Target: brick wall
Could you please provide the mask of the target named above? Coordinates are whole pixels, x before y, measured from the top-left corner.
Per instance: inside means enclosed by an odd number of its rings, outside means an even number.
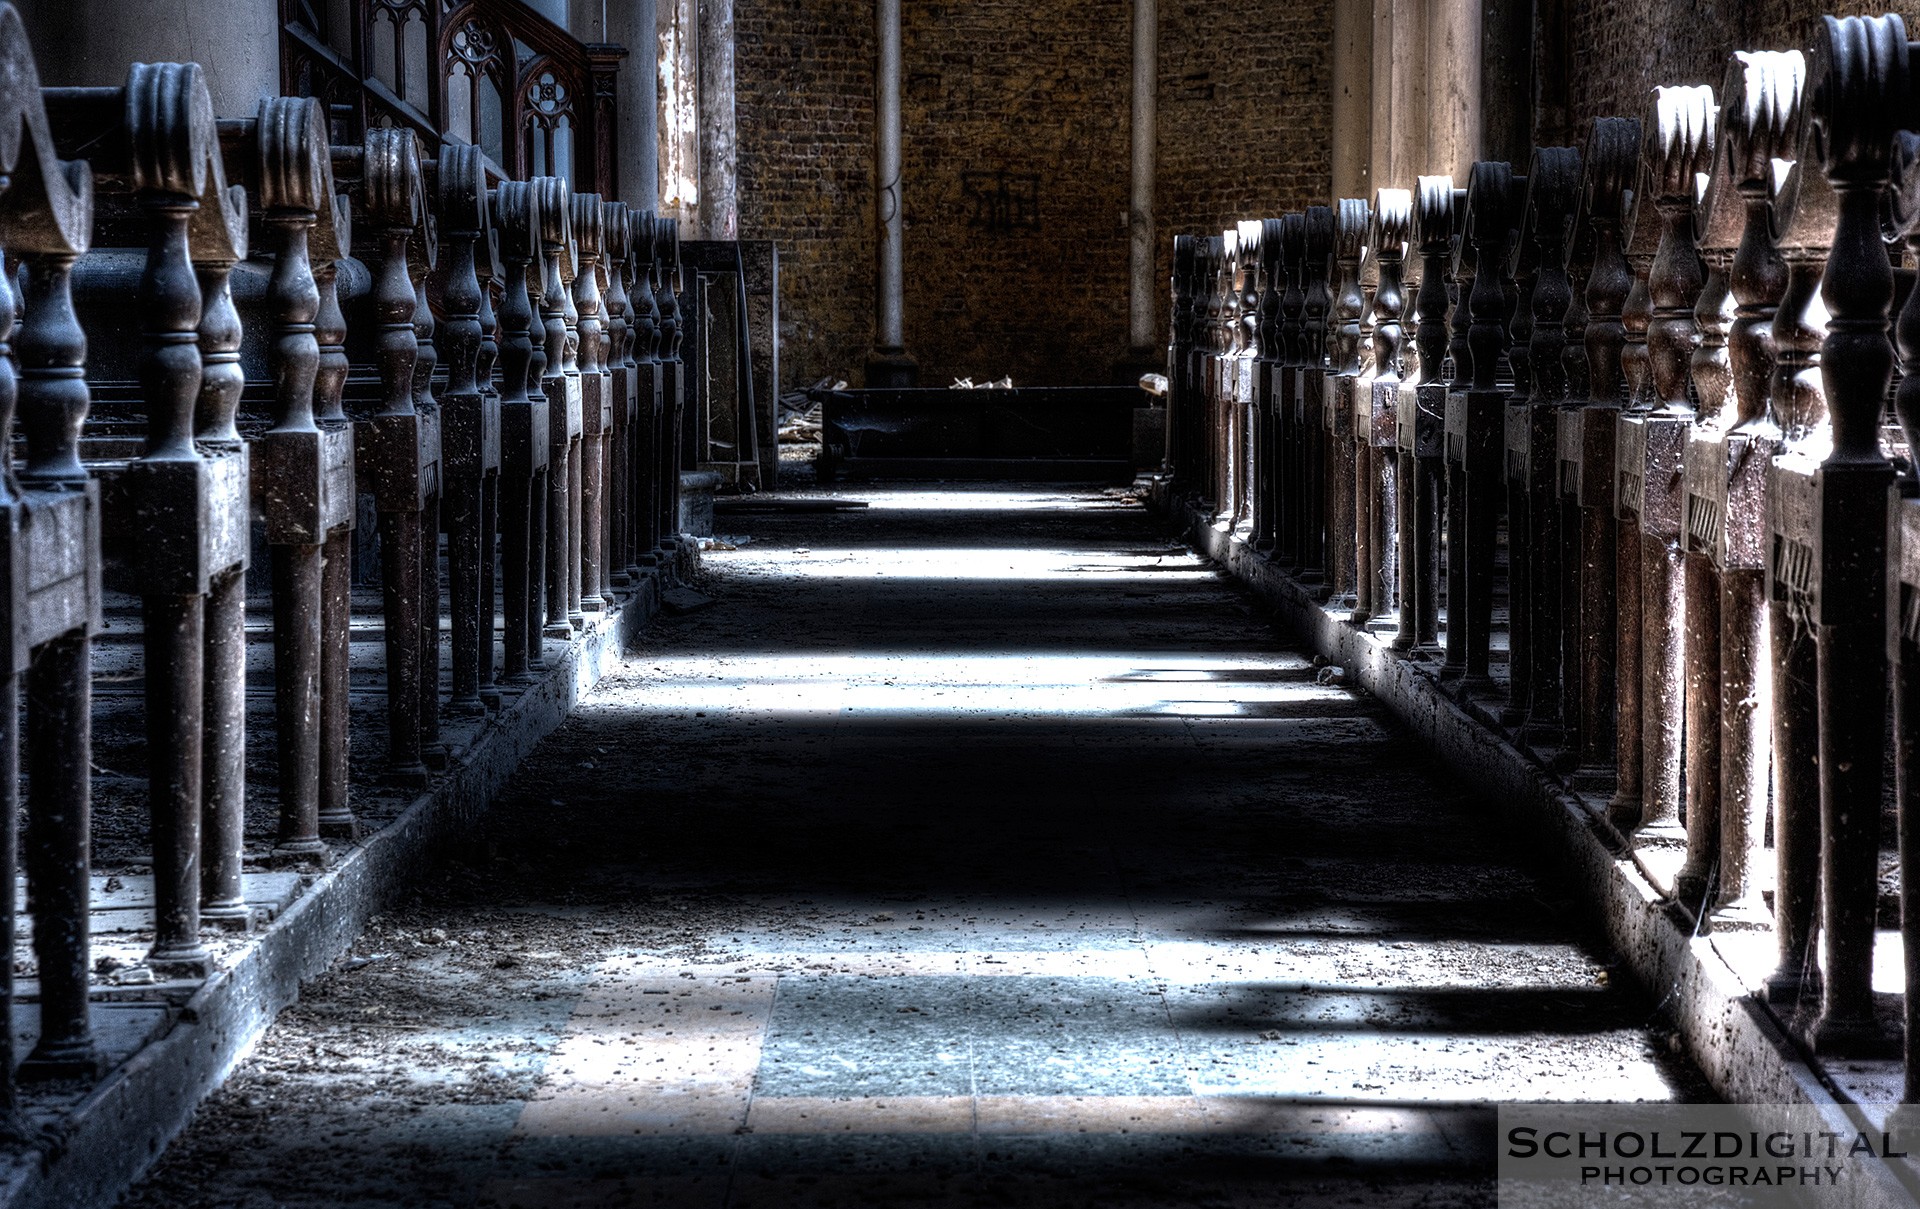
[[[929,384],[1010,374],[1020,384],[1055,385],[1105,381],[1126,353],[1131,21],[1130,0],[974,0],[966,4],[903,4],[903,108],[907,343]],[[833,373],[857,377],[872,338],[872,7],[845,0],[736,0],[741,235],[780,243],[784,374],[790,388]],[[1237,5],[1220,0],[1162,4],[1159,239],[1164,255],[1177,231],[1216,231],[1237,218],[1277,213],[1325,195],[1328,180],[1329,52],[1325,0],[1303,5]]]

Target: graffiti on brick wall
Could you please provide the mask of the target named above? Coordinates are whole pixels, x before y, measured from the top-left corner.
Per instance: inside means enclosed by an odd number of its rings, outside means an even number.
[[[1041,175],[996,171],[964,171],[961,175],[962,198],[972,205],[968,220],[968,227],[997,233],[1039,229],[1038,201]]]

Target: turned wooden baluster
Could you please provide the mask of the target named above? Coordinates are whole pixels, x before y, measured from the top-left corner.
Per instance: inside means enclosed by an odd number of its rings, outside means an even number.
[[[1257,432],[1254,444],[1255,480],[1255,507],[1253,538],[1255,549],[1271,559],[1278,546],[1280,461],[1282,456],[1279,415],[1281,391],[1278,381],[1282,356],[1280,331],[1281,269],[1281,219],[1264,219],[1260,225],[1260,291],[1257,336],[1258,355],[1254,367],[1256,399],[1253,415]]]
[[[1647,338],[1653,308],[1647,282],[1663,228],[1657,210],[1645,193],[1644,148],[1634,163],[1632,195],[1624,213],[1623,240],[1632,282],[1620,310],[1622,341],[1618,356],[1625,392],[1624,404],[1614,417],[1611,500],[1614,523],[1616,618],[1614,645],[1616,785],[1607,809],[1608,819],[1624,834],[1641,824],[1645,775],[1643,708],[1643,554],[1639,523],[1644,445],[1642,429],[1628,426],[1628,416],[1642,416],[1654,406]]]
[[[1449,597],[1449,627],[1463,630],[1462,690],[1481,693],[1494,687],[1490,665],[1495,556],[1503,479],[1504,408],[1509,390],[1509,330],[1505,318],[1511,308],[1511,284],[1504,273],[1527,178],[1513,174],[1508,164],[1482,161],[1472,168],[1465,207],[1465,242],[1472,244],[1474,269],[1463,304],[1468,313],[1467,342],[1472,371],[1467,388],[1449,392],[1446,429],[1451,492],[1457,490],[1463,498],[1461,542],[1450,550],[1449,558],[1461,561],[1462,597]]]
[[[539,389],[544,358],[536,365],[536,334],[545,335],[536,322],[528,280],[542,275],[538,268],[539,200],[531,183],[505,181],[495,189],[493,211],[500,237],[503,291],[500,309],[501,441],[500,527],[504,621],[503,681],[513,686],[531,683],[530,668],[540,655],[541,588],[544,572],[544,530],[538,506],[544,499],[549,450],[547,401]]]
[[[1691,345],[1696,333],[1694,308],[1705,281],[1705,268],[1693,243],[1694,212],[1712,162],[1717,111],[1710,87],[1664,87],[1654,89],[1642,173],[1644,193],[1659,217],[1659,240],[1644,287],[1646,330],[1642,395],[1620,420],[1617,435],[1620,565],[1634,564],[1637,610],[1628,607],[1626,576],[1621,581],[1619,677],[1637,672],[1637,693],[1630,709],[1625,690],[1620,695],[1620,744],[1639,740],[1633,760],[1624,751],[1619,762],[1621,786],[1610,812],[1618,827],[1675,826],[1680,806],[1682,728],[1684,720],[1684,577],[1680,555],[1681,453],[1694,412],[1689,390]],[[1632,345],[1623,354],[1631,378],[1641,355]],[[1628,309],[1636,323],[1641,312],[1630,295]]]
[[[1786,268],[1768,238],[1778,162],[1795,153],[1781,142],[1799,104],[1804,62],[1799,52],[1738,52],[1730,59],[1722,93],[1721,152],[1696,226],[1709,273],[1695,314],[1702,335],[1693,355],[1693,382],[1702,410],[1686,446],[1687,717],[1686,752],[1688,857],[1675,882],[1675,896],[1686,906],[1738,904],[1735,911],[1715,916],[1715,926],[1760,924],[1765,912],[1748,877],[1751,850],[1759,847],[1764,828],[1756,825],[1768,795],[1769,721],[1759,704],[1768,697],[1764,561],[1765,469],[1778,444],[1767,401],[1773,313],[1786,284]]]
[[[21,1080],[92,1077],[100,1072],[89,1012],[90,653],[92,636],[101,628],[98,490],[79,461],[78,445],[91,400],[83,371],[87,341],[73,310],[69,284],[74,261],[88,250],[93,217],[92,172],[83,161],[63,162],[55,155],[35,67],[19,17],[11,5],[0,4],[0,130],[0,246],[24,274],[0,273],[0,339],[10,333],[18,377],[6,349],[0,351],[0,576],[4,576],[5,643],[0,649],[0,878],[11,887],[15,875],[20,761],[20,681],[25,678],[27,792],[24,861],[40,990],[38,1040],[17,1072]],[[0,1131],[18,1137],[24,1131],[16,1115],[12,1036],[0,1043]],[[12,1008],[15,898],[9,893],[0,914],[7,949],[0,963],[0,1001]],[[16,475],[10,463],[15,403],[29,458]],[[25,543],[36,536],[61,557],[28,559]]]
[[[1473,374],[1472,352],[1468,337],[1471,323],[1469,301],[1476,270],[1476,252],[1466,234],[1466,188],[1456,188],[1452,200],[1453,231],[1450,237],[1450,292],[1452,309],[1449,333],[1449,359],[1453,368],[1444,394],[1441,430],[1445,503],[1445,633],[1442,676],[1450,679],[1465,676],[1467,643],[1466,472],[1453,453],[1447,418],[1457,410],[1454,397],[1470,388]]]
[[[654,287],[660,310],[660,354],[662,366],[663,400],[661,432],[658,441],[661,514],[659,524],[662,563],[669,569],[674,567],[679,545],[680,479],[682,458],[682,433],[686,408],[685,366],[680,351],[685,332],[679,317],[679,298],[682,291],[679,229],[677,223],[663,219],[657,222],[659,276]]]
[[[1223,281],[1228,265],[1225,236],[1217,235],[1206,238],[1201,257],[1206,303],[1206,324],[1201,365],[1204,403],[1202,411],[1203,443],[1201,483],[1202,491],[1201,501],[1210,516],[1217,513],[1222,499],[1220,447],[1224,435],[1221,420],[1221,364],[1229,343],[1229,293]]]
[[[1359,273],[1372,213],[1365,199],[1343,198],[1335,210],[1332,251],[1333,278],[1327,323],[1328,371],[1324,388],[1323,423],[1325,536],[1330,584],[1336,603],[1348,608],[1355,608],[1358,543],[1355,509],[1356,458],[1353,443],[1353,420],[1362,369],[1363,331],[1366,303]]]
[[[222,566],[210,569],[205,621],[201,883],[201,919],[231,928],[246,927],[250,917],[244,894],[242,870],[246,789],[246,545],[236,540]],[[245,501],[250,462],[235,421],[246,378],[239,361],[244,330],[231,291],[231,271],[248,250],[245,226],[237,222],[231,232],[203,225],[193,243],[193,258],[203,302],[197,335],[201,358],[201,385],[194,412],[195,442],[235,477],[234,498]],[[235,192],[237,217],[245,214],[244,192]]]
[[[1619,593],[1616,508],[1616,419],[1626,395],[1621,354],[1627,338],[1621,312],[1633,288],[1634,274],[1626,254],[1625,204],[1639,167],[1641,135],[1638,120],[1610,117],[1593,121],[1583,155],[1579,205],[1568,251],[1586,265],[1578,315],[1569,311],[1567,361],[1578,361],[1583,389],[1573,393],[1558,422],[1563,524],[1562,622],[1563,708],[1570,725],[1570,774],[1575,783],[1595,789],[1615,757],[1617,611]]]
[[[1517,305],[1530,318],[1524,327],[1528,344],[1525,394],[1507,405],[1505,441],[1509,491],[1510,647],[1511,722],[1524,725],[1527,741],[1542,749],[1565,745],[1560,607],[1563,545],[1558,490],[1558,424],[1569,395],[1564,356],[1566,314],[1573,294],[1567,271],[1567,241],[1576,208],[1581,177],[1580,153],[1570,146],[1536,149],[1530,164],[1519,235],[1510,263],[1515,280],[1530,283]],[[1512,332],[1517,343],[1523,327],[1517,322]]]
[[[1281,294],[1278,338],[1281,362],[1279,370],[1279,457],[1278,556],[1284,565],[1300,573],[1305,560],[1304,437],[1302,426],[1301,375],[1305,372],[1306,338],[1303,323],[1305,299],[1305,214],[1296,211],[1281,218],[1279,267],[1285,282]]]
[[[244,808],[244,572],[246,561],[247,454],[233,429],[240,322],[226,290],[226,274],[246,252],[245,191],[227,186],[211,104],[198,64],[134,64],[123,90],[49,91],[49,100],[118,105],[125,143],[105,139],[92,145],[101,170],[127,179],[148,233],[147,259],[136,298],[143,317],[139,378],[147,418],[143,454],[124,469],[118,494],[125,510],[114,518],[131,531],[129,573],[142,602],[150,816],[153,854],[155,934],[147,963],[163,977],[201,978],[211,970],[211,956],[200,937],[204,824],[211,808],[226,810],[215,829],[220,913],[245,913],[238,883],[240,816]],[[204,318],[217,358],[211,384],[203,381],[200,335]],[[209,315],[195,261],[211,268],[216,295]],[[204,450],[195,442],[197,403],[213,440]],[[215,786],[206,780],[210,755],[218,767]],[[209,719],[209,696],[219,709]]]
[[[1367,553],[1358,566],[1359,599],[1354,619],[1359,625],[1394,607],[1396,580],[1404,593],[1403,565],[1391,544],[1397,525],[1398,494],[1406,489],[1395,462],[1404,328],[1402,322],[1407,300],[1403,280],[1403,268],[1412,226],[1412,195],[1405,189],[1377,190],[1370,215],[1369,253],[1377,267],[1378,278],[1370,310],[1372,373],[1360,386],[1354,436],[1357,463],[1355,505],[1357,526]],[[1410,611],[1403,599],[1399,605],[1402,618]]]
[[[428,216],[416,137],[410,131],[380,126],[369,131],[365,152],[364,213],[378,246],[370,301],[376,325],[374,347],[382,394],[376,414],[356,425],[356,467],[359,478],[372,489],[378,511],[382,582],[389,748],[388,776],[407,787],[423,785],[426,781],[423,643],[427,597],[422,575],[426,547],[423,514],[438,459],[437,433],[416,405],[416,367],[422,351],[415,318],[419,302],[413,279],[414,245],[419,242]]]
[[[1331,207],[1313,206],[1304,213],[1303,367],[1300,380],[1297,422],[1302,432],[1303,564],[1301,582],[1324,591],[1329,563],[1327,497],[1329,477],[1327,464],[1326,403],[1330,346],[1328,326],[1332,297],[1328,279],[1335,241],[1335,215]]]
[[[1819,780],[1817,657],[1812,625],[1814,471],[1830,442],[1820,361],[1828,314],[1819,286],[1836,219],[1837,197],[1816,163],[1800,155],[1806,139],[1805,95],[1801,107],[1782,141],[1798,155],[1775,202],[1773,247],[1786,265],[1787,280],[1770,330],[1774,362],[1767,390],[1782,444],[1767,470],[1768,617],[1773,695],[1771,727],[1777,878],[1774,912],[1780,962],[1766,984],[1769,1001],[1784,1007],[1817,1005],[1820,976],[1816,961],[1819,914],[1821,812]]]
[[[487,226],[478,246],[477,270],[480,281],[479,312],[481,339],[476,365],[476,375],[487,442],[483,452],[481,495],[479,583],[480,631],[478,635],[479,695],[487,709],[499,709],[503,702],[498,680],[499,664],[496,649],[496,630],[502,619],[498,563],[501,462],[501,393],[495,379],[499,356],[498,333],[499,323],[493,299],[505,275],[499,252],[498,220],[489,211]],[[491,205],[492,192],[486,194]]]
[[[577,371],[567,374],[569,336],[565,314],[570,300],[566,282],[573,276],[574,241],[571,226],[571,191],[560,177],[538,177],[532,182],[538,201],[539,280],[534,283],[545,357],[541,388],[550,409],[547,491],[545,500],[546,546],[544,636],[565,640],[574,632],[569,620],[571,598],[578,585],[573,566],[578,554],[577,531],[572,528],[572,465],[578,456],[578,434],[584,424]]]
[[[605,534],[607,515],[605,494],[610,434],[613,420],[612,382],[607,363],[606,325],[602,315],[603,297],[599,283],[605,232],[604,206],[598,194],[575,193],[570,198],[578,259],[570,300],[577,317],[574,326],[583,420],[581,444],[580,526],[577,530],[580,606],[582,613],[604,613],[611,605],[602,588],[606,571]]]
[[[606,298],[608,355],[613,397],[613,427],[609,438],[607,547],[609,551],[607,567],[609,588],[631,586],[637,567],[637,552],[633,547],[633,448],[637,403],[636,365],[633,353],[632,305],[627,287],[634,268],[629,253],[633,219],[624,203],[608,201],[603,209],[606,235],[605,259],[608,281]]]
[[[439,688],[442,649],[441,604],[443,598],[440,551],[444,459],[441,455],[441,411],[431,383],[439,360],[434,342],[436,323],[426,294],[426,281],[437,260],[438,242],[434,235],[436,212],[428,200],[423,237],[410,242],[409,272],[414,290],[413,325],[417,351],[411,375],[413,405],[423,434],[430,433],[432,460],[421,474],[420,612],[420,654],[419,713],[423,758],[432,769],[446,766],[449,752],[441,741]]]
[[[450,713],[470,718],[485,712],[481,694],[482,645],[491,659],[493,600],[481,592],[483,558],[490,560],[491,551],[483,551],[484,480],[498,465],[498,418],[489,408],[478,370],[485,329],[480,315],[485,298],[478,271],[478,249],[490,226],[483,158],[476,147],[448,145],[440,149],[435,185],[441,252],[435,275],[445,318],[434,329],[436,357],[446,366],[447,380],[437,396],[441,407],[447,561],[452,624]]]
[[[655,287],[659,277],[658,219],[652,211],[636,215],[633,233],[633,255],[639,259],[633,292],[636,358],[639,376],[636,463],[640,509],[637,539],[643,568],[660,567],[663,536],[660,529],[664,484],[659,472],[659,444],[664,424],[664,370],[661,354],[662,341],[661,318]]]
[[[1895,281],[1879,223],[1889,180],[1893,134],[1910,108],[1909,45],[1901,17],[1824,18],[1810,65],[1802,161],[1817,160],[1837,198],[1836,219],[1820,293],[1829,313],[1820,362],[1832,442],[1815,476],[1813,619],[1817,654],[1818,726],[1824,997],[1811,1039],[1818,1052],[1846,1054],[1877,1050],[1886,1039],[1873,1011],[1872,962],[1877,896],[1877,864],[1887,717],[1886,580],[1887,500],[1894,473],[1879,444],[1879,426],[1895,363],[1887,325]]]
[[[1411,379],[1402,383],[1396,410],[1400,511],[1400,616],[1395,648],[1407,651],[1428,651],[1437,643],[1440,570],[1440,497],[1444,475],[1444,419],[1446,387],[1442,380],[1447,349],[1447,276],[1454,222],[1451,177],[1421,176],[1410,204],[1411,236],[1421,255],[1420,281],[1413,300],[1419,365]]]
[[[254,505],[266,529],[272,561],[276,773],[280,804],[274,860],[287,864],[322,862],[327,856],[322,823],[330,771],[342,780],[332,795],[350,830],[352,817],[347,807],[343,740],[336,771],[323,758],[328,700],[325,681],[327,543],[337,530],[345,537],[353,522],[352,432],[344,423],[320,424],[315,407],[322,380],[321,316],[326,302],[336,322],[332,343],[343,337],[334,290],[335,261],[343,254],[345,211],[336,209],[324,109],[311,98],[263,99],[255,121],[254,145],[263,219],[275,260],[265,299],[273,343],[268,359],[275,386],[271,428],[254,440],[251,451]],[[345,366],[328,381],[336,411]],[[338,723],[344,740],[344,699]],[[339,671],[344,691],[344,656]]]

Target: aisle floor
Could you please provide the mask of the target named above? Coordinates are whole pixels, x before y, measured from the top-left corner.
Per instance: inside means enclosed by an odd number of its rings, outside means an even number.
[[[1325,678],[1267,625],[1233,583],[1163,536],[1140,507],[1115,493],[1033,489],[845,490],[856,511],[731,514],[700,585],[715,605],[659,625],[527,764],[467,847],[309,988],[128,1201],[139,1206],[497,1205],[501,1206],[1492,1204],[1493,1100],[1700,1099],[1700,1076],[1672,1054],[1654,1004],[1581,935],[1578,911],[1499,829],[1489,805],[1410,743],[1379,706]]]

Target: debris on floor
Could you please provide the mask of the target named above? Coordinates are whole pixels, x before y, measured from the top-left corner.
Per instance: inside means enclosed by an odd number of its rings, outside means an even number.
[[[677,587],[665,591],[662,596],[662,602],[667,612],[674,615],[685,615],[697,612],[712,606],[716,603],[715,599],[693,589],[684,587]]]

